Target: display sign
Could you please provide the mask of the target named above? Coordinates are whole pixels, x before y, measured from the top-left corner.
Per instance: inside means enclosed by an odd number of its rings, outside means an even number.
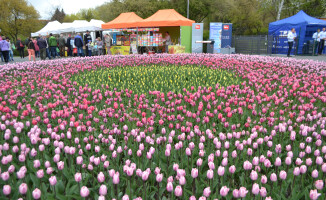
[[[203,44],[201,43],[196,43],[196,41],[203,41],[203,23],[193,23],[192,26],[192,53],[202,53],[203,51]]]
[[[223,24],[222,35],[221,48],[230,48],[232,43],[232,24]]]
[[[210,31],[209,38],[215,41],[214,45],[214,49],[213,53],[220,53],[222,37],[222,25],[224,24],[220,23],[211,22],[210,25]]]
[[[185,53],[185,46],[170,45],[168,46],[169,54],[180,54]]]
[[[130,46],[112,46],[110,49],[112,55],[129,55],[130,53],[129,54],[130,48]]]

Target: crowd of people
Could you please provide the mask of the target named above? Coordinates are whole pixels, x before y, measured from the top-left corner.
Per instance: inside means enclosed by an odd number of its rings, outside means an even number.
[[[326,28],[323,28],[321,32],[320,29],[316,29],[318,30],[312,35],[313,43],[313,55],[322,55],[323,51],[325,47],[326,33]],[[291,57],[290,55],[292,50],[294,41],[297,39],[297,36],[295,28],[292,28],[290,32],[289,30],[287,37],[288,41],[287,40],[288,46],[288,51],[287,56],[290,57]]]
[[[323,51],[325,45],[326,35],[326,28],[323,28],[321,32],[320,29],[316,30],[318,31],[314,33],[312,37],[314,40],[314,54],[317,55],[317,54],[321,55]]]
[[[0,47],[1,61],[4,62],[8,63],[10,61],[14,61],[13,56],[13,50],[17,49],[13,43],[11,43],[10,39],[4,36],[0,37]]]
[[[44,61],[47,58],[51,60],[52,59],[69,56],[69,57],[78,56],[82,57],[85,56],[89,56],[111,54],[110,49],[112,42],[112,37],[108,34],[104,35],[104,40],[102,41],[101,37],[97,37],[94,42],[88,30],[82,38],[81,33],[74,35],[69,34],[67,38],[62,34],[56,37],[51,33],[49,35],[45,36],[40,35],[34,38],[30,37],[23,41],[18,37],[16,43],[11,43],[10,39],[4,36],[0,37],[0,50],[1,58],[2,62],[14,61],[13,56],[13,50],[17,50],[21,59],[25,58],[25,48],[27,48],[28,56],[30,61],[35,61],[37,57]]]

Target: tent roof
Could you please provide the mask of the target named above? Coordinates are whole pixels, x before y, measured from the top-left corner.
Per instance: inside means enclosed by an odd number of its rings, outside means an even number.
[[[275,25],[292,24],[290,25],[303,24],[326,24],[326,22],[325,20],[321,20],[310,16],[305,13],[305,12],[301,10],[296,14],[290,17],[277,21],[270,23],[269,25],[275,26]]]
[[[31,34],[32,37],[38,36],[39,34],[43,35],[43,36],[48,34],[51,33],[55,34],[59,33],[57,31],[58,29],[61,25],[61,23],[57,21],[50,21],[52,22],[48,22],[48,24],[40,30],[37,32]]]
[[[103,24],[102,25],[102,29],[111,29],[128,28],[135,27],[137,26],[132,26],[137,22],[139,22],[143,20],[143,19],[133,12],[129,12],[125,13],[121,13],[118,17],[111,21],[107,23]]]
[[[159,10],[151,16],[136,24],[137,27],[155,27],[174,26],[192,26],[193,23],[195,23],[195,21],[188,19],[183,16],[173,9],[166,9],[162,10]]]

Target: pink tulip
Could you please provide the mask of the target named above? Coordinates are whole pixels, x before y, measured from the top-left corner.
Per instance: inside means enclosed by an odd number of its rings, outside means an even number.
[[[57,181],[56,176],[51,176],[49,179],[50,185],[52,186],[56,185]]]
[[[163,176],[163,174],[157,174],[156,179],[156,180],[158,183],[162,182]]]
[[[113,184],[117,185],[115,184],[119,184],[120,180],[119,178],[119,174],[117,171],[113,176],[113,180],[112,178]]]
[[[80,182],[82,179],[82,174],[80,173],[76,173],[75,176],[75,180],[76,182]]]
[[[232,193],[234,198],[239,198],[240,197],[239,190],[238,189],[234,189]]]
[[[217,172],[219,176],[223,176],[225,171],[225,168],[221,166],[220,165]]]
[[[101,185],[99,189],[99,195],[105,196],[107,193],[107,186],[105,185]]]
[[[318,190],[322,190],[324,186],[324,184],[323,180],[319,180],[315,181],[315,186]]]
[[[37,188],[33,190],[32,195],[34,199],[40,199],[41,197],[41,190]]]
[[[228,187],[224,186],[220,189],[220,195],[224,197],[227,196],[230,189]]]
[[[174,192],[175,196],[180,197],[182,196],[182,187],[178,185],[178,187],[177,185]]]
[[[260,196],[262,197],[266,197],[267,193],[267,191],[265,187],[261,187],[260,192]]]
[[[191,172],[191,176],[194,178],[197,178],[198,176],[198,169],[197,168],[193,168]]]
[[[274,173],[272,173],[270,177],[270,178],[272,182],[276,182],[277,180],[277,175]]]
[[[99,183],[103,183],[105,181],[105,177],[103,173],[104,172],[100,172],[97,177],[97,179]]]
[[[247,196],[246,195],[248,192],[248,190],[244,187],[240,187],[239,192],[239,197],[243,198]]]
[[[310,190],[309,196],[311,200],[317,200],[318,198],[321,194],[317,192],[319,191],[316,190]]]
[[[172,192],[173,190],[173,186],[172,182],[168,182],[166,188],[166,189],[168,192]]]
[[[207,172],[207,178],[209,179],[213,179],[214,175],[214,174],[213,170],[209,169]]]
[[[252,180],[254,181],[257,180],[258,176],[257,172],[253,170],[252,170],[250,174],[251,181]]]
[[[28,187],[26,183],[22,183],[21,185],[20,183],[19,189],[19,193],[23,195],[25,195],[27,193]]]
[[[124,195],[122,198],[122,200],[129,200],[129,196],[128,195]]]
[[[210,187],[206,187],[203,192],[203,195],[208,198],[210,196],[211,192]]]
[[[81,197],[87,197],[89,194],[89,189],[85,186],[84,186],[80,189],[80,193]]]
[[[259,186],[257,183],[254,183],[252,187],[252,192],[254,195],[258,195],[260,191]]]
[[[10,195],[11,191],[11,189],[10,185],[4,185],[3,188],[3,194],[6,196]]]
[[[282,170],[279,175],[279,177],[283,180],[285,180],[287,176],[287,173],[283,170]]]
[[[150,174],[146,171],[145,170],[142,174],[142,180],[145,181],[148,179],[149,175]]]

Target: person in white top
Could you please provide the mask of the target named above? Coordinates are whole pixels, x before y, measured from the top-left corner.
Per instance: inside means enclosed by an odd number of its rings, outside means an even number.
[[[289,48],[288,51],[287,56],[290,57],[290,55],[293,45],[294,41],[296,38],[297,37],[296,32],[294,28],[292,28],[290,32],[289,32],[287,37],[288,41]]]
[[[320,29],[317,29],[317,32],[314,33],[312,37],[314,40],[314,42],[313,55],[317,55],[318,51],[319,44],[320,40]]]
[[[324,28],[323,28],[319,35],[320,35],[319,49],[318,51],[319,55],[321,55],[324,48],[326,37],[326,29]]]

